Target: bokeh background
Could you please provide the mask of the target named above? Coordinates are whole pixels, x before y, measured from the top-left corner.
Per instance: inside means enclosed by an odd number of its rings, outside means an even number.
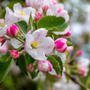
[[[75,48],[75,50],[82,50],[83,52],[82,58],[86,58],[90,60],[90,0],[58,0],[64,4],[65,8],[69,13],[70,17],[70,25],[72,32],[72,41]],[[14,65],[13,65],[11,70],[10,71],[10,72],[3,83],[0,84],[0,90],[43,90],[39,88],[42,86],[40,81],[36,82],[34,82],[30,80],[28,80],[28,78],[21,73],[20,74],[20,70]],[[5,7],[9,6],[10,7],[12,8],[13,4],[17,2],[20,2],[23,6],[25,5],[24,0],[0,0],[0,19],[4,17],[5,13]],[[55,83],[54,88],[56,90],[80,90],[80,87],[77,85],[71,82],[68,83],[68,84],[63,81],[60,83],[61,82]],[[82,78],[81,80],[86,86],[90,88],[90,68],[89,66],[89,71],[87,76]],[[61,89],[59,88],[62,87]],[[83,90],[82,88],[81,90]]]

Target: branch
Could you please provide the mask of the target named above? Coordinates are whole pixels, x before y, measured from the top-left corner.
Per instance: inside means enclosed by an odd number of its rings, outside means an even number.
[[[79,86],[85,89],[87,88],[84,84],[80,82],[81,81],[75,78],[75,77],[71,75],[66,72],[64,72],[65,74],[66,75],[74,82],[79,85],[81,85]]]

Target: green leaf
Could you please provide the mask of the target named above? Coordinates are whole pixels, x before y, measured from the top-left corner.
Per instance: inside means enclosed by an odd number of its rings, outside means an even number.
[[[25,33],[29,32],[28,31],[27,27],[28,29],[28,27],[26,22],[24,21],[20,21],[16,23],[15,23],[19,28],[21,30]]]
[[[0,82],[2,82],[5,78],[7,75],[9,71],[9,69],[11,65],[12,62],[11,57],[8,57],[6,62],[0,62]]]
[[[66,22],[65,24],[65,19],[62,17],[50,16],[46,16],[42,18],[38,23],[37,28],[45,28],[49,30],[50,32],[50,30],[53,31],[57,31],[61,32],[64,31],[67,26]]]
[[[23,74],[27,74],[26,62],[25,59],[24,55],[21,55],[19,59],[17,59],[16,64],[17,65],[18,65],[20,69]]]
[[[57,74],[58,75],[62,75],[63,65],[60,57],[56,55],[50,55],[49,57],[48,55],[48,60],[50,60],[51,64],[52,62],[53,67],[55,70]]]
[[[27,52],[25,55],[26,64],[29,65],[27,64],[31,64],[36,60],[34,59],[33,59]]]
[[[9,53],[6,54],[1,56],[0,57],[0,62],[5,62],[9,59],[6,59],[9,57]]]

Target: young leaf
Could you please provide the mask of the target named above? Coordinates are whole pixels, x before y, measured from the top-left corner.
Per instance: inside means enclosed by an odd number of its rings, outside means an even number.
[[[62,75],[63,65],[60,57],[55,55],[50,55],[49,57],[48,55],[48,60],[50,60],[51,64],[52,62],[53,67],[55,70],[57,74],[58,75]]]
[[[18,65],[20,69],[23,74],[27,74],[26,62],[25,59],[24,55],[21,55],[19,59],[17,59],[16,64],[17,65]]]
[[[7,75],[9,71],[9,69],[13,60],[11,60],[11,57],[8,57],[6,61],[7,62],[1,62],[0,60],[0,82],[2,82],[5,78]]]
[[[50,16],[46,16],[42,18],[38,23],[37,28],[45,28],[49,30],[50,31],[51,30],[52,31],[56,31],[60,32],[64,31],[67,26],[66,22],[65,24],[65,19],[62,17]]]
[[[28,27],[26,22],[24,21],[20,21],[16,23],[15,23],[19,28],[21,30],[25,33],[29,32],[28,31],[27,27],[28,29]]]

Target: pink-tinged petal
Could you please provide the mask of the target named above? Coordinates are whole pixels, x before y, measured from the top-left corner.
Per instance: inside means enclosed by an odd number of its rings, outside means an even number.
[[[36,39],[36,42],[39,42],[43,40],[47,34],[47,30],[43,28],[42,28],[40,29],[39,29],[34,32],[33,32],[32,36],[33,35],[35,41]]]
[[[6,54],[8,50],[8,46],[6,41],[1,47],[0,45],[0,54]]]

